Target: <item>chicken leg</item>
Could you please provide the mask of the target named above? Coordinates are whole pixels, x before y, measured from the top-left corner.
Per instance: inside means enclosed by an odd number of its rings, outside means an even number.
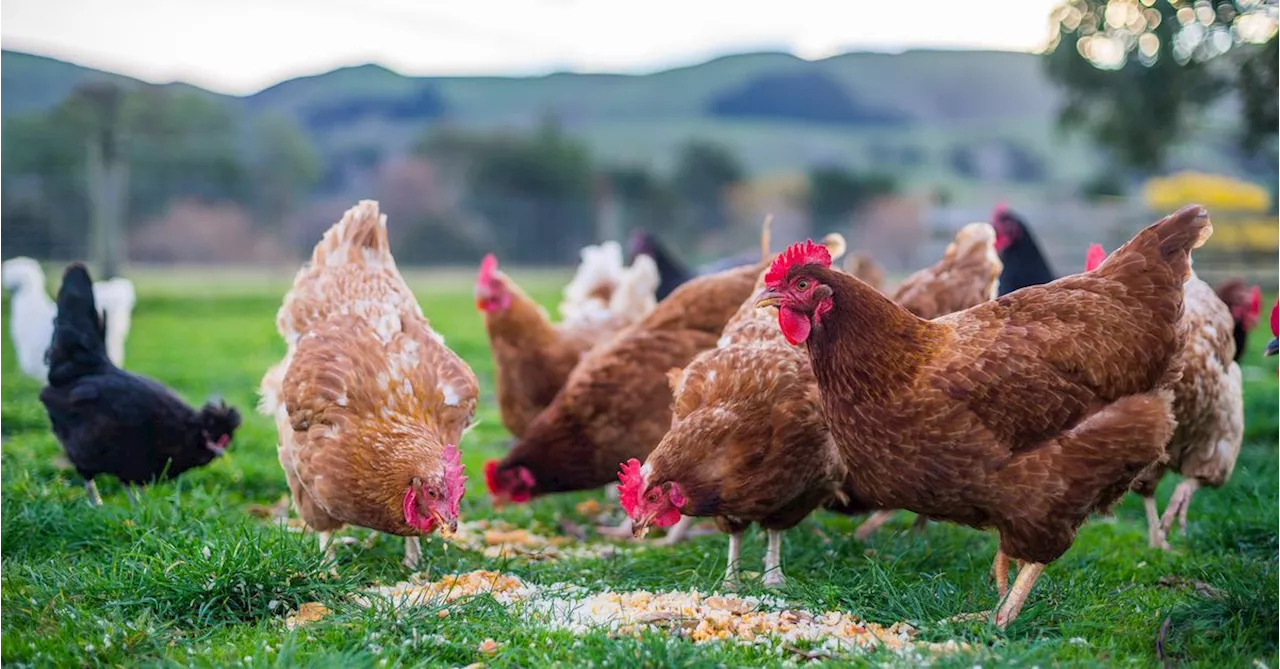
[[[1171,530],[1176,516],[1182,534],[1186,534],[1187,515],[1192,496],[1201,485],[1200,480],[1193,478],[1186,478],[1178,484],[1161,519],[1161,526],[1166,536]]]
[[[783,534],[783,530],[766,530],[767,538],[767,547],[764,562],[764,569],[763,584],[767,587],[781,587],[785,582],[785,577],[781,567],[781,550]]]
[[[1008,595],[1008,586],[1009,560],[1007,555],[1002,550],[998,549],[995,558],[992,569],[992,576],[995,582],[999,600],[1003,600]]]
[[[319,545],[324,554],[326,561],[332,564],[336,564],[336,553],[332,537],[332,533],[327,531],[316,532]],[[336,573],[336,569],[330,570]]]
[[[1148,527],[1148,531],[1149,547],[1167,550],[1171,548],[1166,539],[1166,531],[1162,529],[1160,516],[1158,510],[1157,503],[1154,497],[1144,497],[1144,505],[1146,512]]]
[[[731,591],[737,588],[738,582],[738,566],[739,562],[742,538],[742,531],[730,533],[727,565],[724,580],[724,588]]]
[[[995,615],[995,625],[1000,629],[1005,629],[1009,623],[1017,618],[1030,592],[1043,571],[1045,565],[1041,563],[1028,563],[1021,565],[1013,585],[1008,594],[1003,600]]]
[[[91,506],[97,508],[102,506],[102,500],[93,479],[88,479],[85,484],[85,487]]]
[[[422,554],[420,538],[417,536],[405,536],[405,555],[403,561],[404,566],[412,570],[417,570],[420,563]]]
[[[860,541],[865,541],[868,537],[893,518],[894,510],[882,510],[874,513],[857,527],[855,531],[855,538]]]

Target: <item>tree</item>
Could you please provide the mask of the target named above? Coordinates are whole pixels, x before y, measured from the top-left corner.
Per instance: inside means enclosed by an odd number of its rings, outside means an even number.
[[[823,166],[810,170],[808,177],[807,206],[814,231],[827,231],[843,227],[853,213],[879,196],[897,192],[897,182],[892,176],[874,173],[858,174],[836,166]]]
[[[287,215],[319,180],[321,164],[317,153],[297,126],[286,116],[269,113],[257,118],[252,129],[252,145],[248,168],[253,182],[255,212],[259,222],[275,226]]]
[[[688,143],[681,150],[673,180],[677,192],[691,208],[695,225],[704,230],[715,230],[725,227],[728,221],[724,200],[727,189],[743,181],[747,171],[728,148],[718,144],[696,140]]]
[[[1277,134],[1276,22],[1277,0],[1066,0],[1051,15],[1056,31],[1045,61],[1048,73],[1067,93],[1058,119],[1065,129],[1087,131],[1097,143],[1130,169],[1151,170],[1161,166],[1170,146],[1189,133],[1195,119],[1228,94],[1234,94],[1242,106],[1240,141],[1252,147]]]
[[[415,151],[443,173],[455,172],[465,174],[465,207],[491,223],[504,257],[516,262],[563,262],[575,259],[578,249],[595,239],[594,189],[596,184],[592,159],[585,145],[564,134],[553,121],[528,134],[484,134],[455,130],[434,131],[417,143]]]

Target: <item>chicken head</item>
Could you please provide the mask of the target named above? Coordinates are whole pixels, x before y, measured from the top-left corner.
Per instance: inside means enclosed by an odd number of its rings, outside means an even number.
[[[632,522],[632,531],[635,536],[644,536],[650,526],[668,527],[678,522],[681,517],[680,507],[687,501],[678,484],[670,482],[652,486],[647,485],[649,470],[648,465],[642,466],[638,459],[633,458],[622,464],[619,474],[619,500]]]
[[[495,256],[491,252],[483,258],[479,271],[475,288],[475,299],[477,310],[490,313],[505,310],[511,303],[511,294],[506,285],[504,276],[498,271],[498,263]]]
[[[425,481],[419,477],[414,477],[405,491],[403,498],[403,512],[405,522],[425,535],[437,529],[449,535],[457,530],[460,502],[465,490],[465,478],[460,458],[460,452],[456,445],[449,444],[445,448],[442,457],[444,468],[440,482]]]
[[[521,503],[528,502],[534,495],[536,480],[532,472],[526,467],[519,465],[514,465],[501,469],[497,460],[491,460],[485,464],[486,485],[496,507],[508,503]]]
[[[797,268],[813,265],[829,268],[832,262],[830,251],[824,246],[808,240],[802,243],[792,245],[775,259],[765,277],[765,288],[757,297],[755,307],[777,306],[779,324],[787,341],[793,345],[802,344],[808,339],[812,326],[818,323],[833,307],[831,289],[805,272],[792,272]]]

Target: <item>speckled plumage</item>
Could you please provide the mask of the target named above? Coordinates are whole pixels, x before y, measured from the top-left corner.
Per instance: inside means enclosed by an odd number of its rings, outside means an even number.
[[[446,488],[443,454],[446,445],[458,445],[476,410],[478,383],[468,364],[445,346],[443,338],[433,331],[399,272],[388,246],[385,220],[374,201],[364,201],[347,212],[316,246],[311,262],[301,269],[277,316],[277,326],[289,347],[285,359],[263,377],[261,411],[275,418],[279,435],[278,452],[297,510],[311,528],[326,532],[348,523],[398,535],[416,535],[421,532],[406,522],[402,501],[414,478]]]

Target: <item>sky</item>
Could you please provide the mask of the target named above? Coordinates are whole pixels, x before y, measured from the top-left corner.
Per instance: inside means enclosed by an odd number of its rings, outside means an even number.
[[[855,50],[896,51],[908,48],[968,48],[1037,51],[1047,43],[1049,14],[1059,0],[650,0],[207,0],[5,0],[0,18],[0,47],[50,56],[159,83],[180,80],[224,93],[249,94],[285,79],[373,62],[407,75],[534,75],[560,71],[641,73],[690,64],[728,53],[783,49],[810,60]]]

